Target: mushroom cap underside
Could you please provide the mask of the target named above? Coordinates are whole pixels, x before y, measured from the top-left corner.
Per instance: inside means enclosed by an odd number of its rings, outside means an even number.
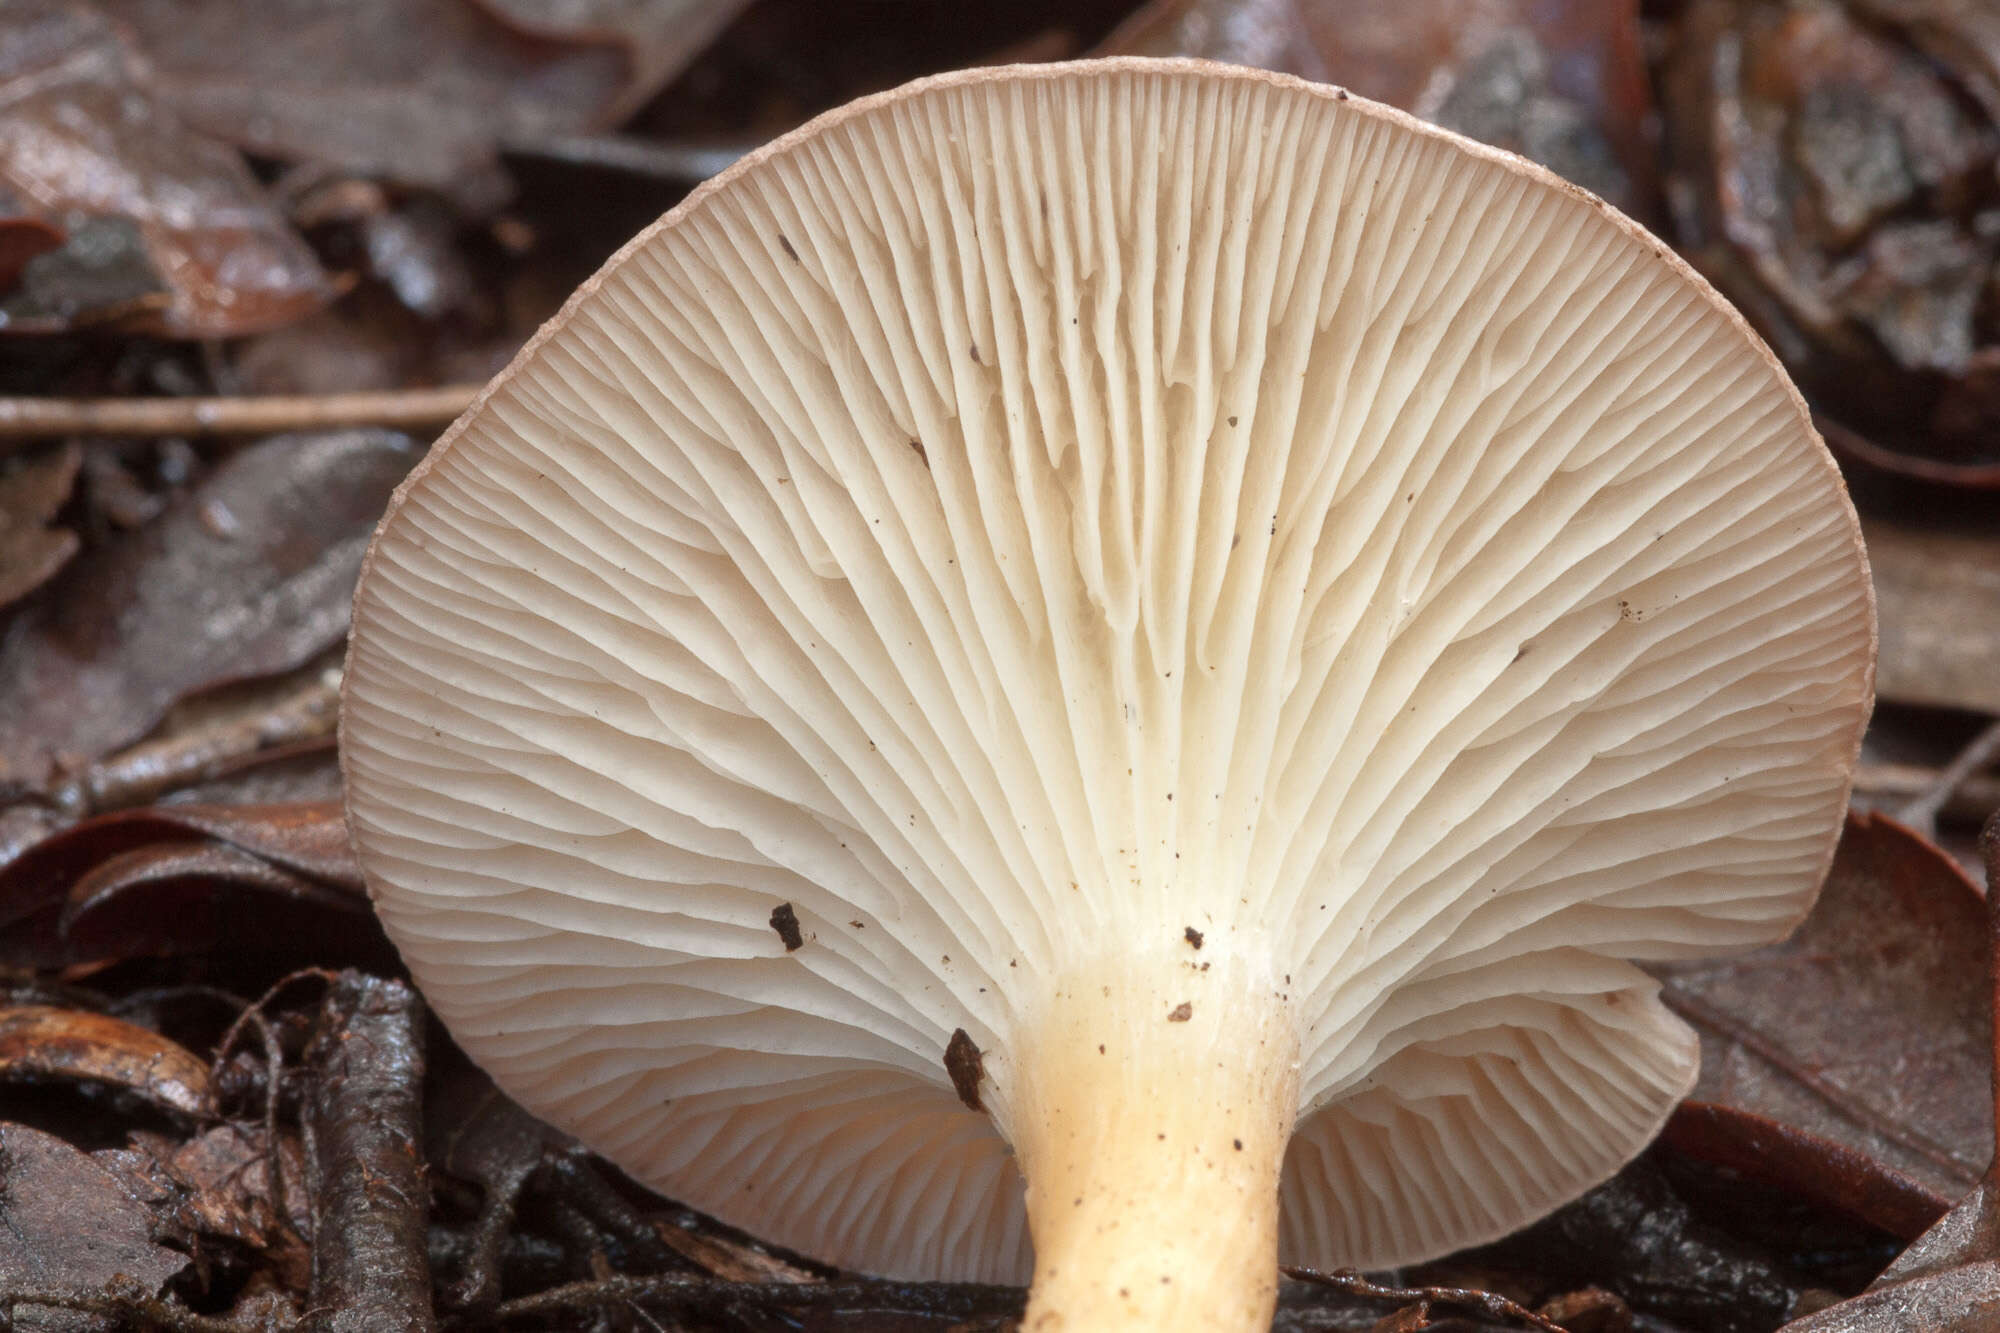
[[[1542,170],[1325,87],[1197,62],[1118,60],[945,75],[823,116],[706,185],[612,260],[453,429],[398,495],[358,592],[341,733],[352,833],[383,920],[452,1033],[513,1097],[672,1196],[817,1258],[887,1275],[1020,1280],[1029,1266],[1021,1181],[1007,1146],[1012,1033],[1046,981],[1127,951],[1264,977],[1298,1035],[1301,1119],[1283,1178],[1282,1244],[1298,1262],[1381,1267],[1501,1235],[1611,1174],[1646,1142],[1694,1076],[1695,1044],[1632,962],[1743,949],[1782,936],[1807,910],[1831,854],[1872,685],[1873,607],[1852,509],[1792,387],[1743,322],[1655,239]],[[978,1055],[975,1111],[943,1059],[961,1031]]]

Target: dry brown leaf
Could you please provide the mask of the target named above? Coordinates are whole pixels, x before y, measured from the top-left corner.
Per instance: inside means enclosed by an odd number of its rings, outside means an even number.
[[[1782,944],[1738,957],[1655,967],[1666,982],[1663,998],[1702,1034],[1702,1070],[1693,1097],[1750,1110],[1843,1144],[1953,1200],[1972,1189],[1992,1155],[1990,1076],[1992,1040],[1985,909],[1980,893],[1951,858],[1914,832],[1881,815],[1851,815],[1820,901],[1803,926]]]
[[[43,597],[16,617],[0,645],[0,788],[31,789],[148,731],[177,699],[195,690],[297,666],[341,639],[364,546],[392,490],[418,455],[409,437],[381,430],[353,430],[273,438],[236,454],[149,526],[71,564]]]
[[[74,532],[49,525],[70,494],[83,457],[80,446],[74,442],[29,461],[0,477],[0,608],[32,592],[62,567],[76,551],[79,542]]]
[[[42,332],[109,319],[136,330],[186,337],[230,337],[287,323],[327,301],[332,290],[317,261],[231,148],[193,132],[149,89],[145,67],[115,29],[89,6],[55,0],[18,0],[8,6],[0,66],[0,212],[65,233],[65,245],[16,264],[17,287],[0,306],[0,328]]]
[[[103,1165],[56,1136],[18,1124],[0,1122],[0,1165],[4,1166],[5,1187],[0,1196],[0,1286],[21,1289],[98,1291],[120,1278],[142,1291],[155,1292],[188,1264],[188,1257],[156,1242],[154,1211]],[[87,1329],[103,1325],[20,1305],[13,1312],[13,1327],[20,1330]]]
[[[1653,157],[1646,129],[1652,101],[1640,50],[1637,0],[1259,0],[1153,0],[1111,35],[1098,54],[1190,55],[1256,65],[1340,84],[1363,96],[1398,106],[1439,125],[1529,156],[1644,220],[1656,208]]]

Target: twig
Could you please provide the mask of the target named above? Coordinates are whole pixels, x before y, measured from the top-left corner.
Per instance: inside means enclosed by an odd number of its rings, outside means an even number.
[[[1902,807],[1897,817],[1929,837],[1935,835],[1938,816],[1961,787],[2000,755],[2000,720],[1996,720],[1976,736],[1939,774],[1928,790]]]
[[[462,414],[484,385],[454,384],[431,388],[292,396],[82,399],[45,397],[0,397],[0,440],[29,440],[66,436],[192,436],[251,435],[360,425],[411,428],[438,426]]]
[[[162,739],[139,743],[96,763],[57,786],[47,798],[64,813],[76,818],[148,803],[165,791],[218,777],[243,759],[331,736],[340,710],[338,672],[327,672],[260,711]]]
[[[265,1093],[263,1112],[265,1161],[272,1207],[278,1227],[297,1235],[293,1221],[283,1165],[283,1155],[278,1125],[284,1073],[284,1053],[275,1029],[262,1013],[248,1008],[238,1019],[247,1018],[258,1033],[264,1049],[266,1068]]]
[[[2000,1033],[2000,809],[1996,809],[1983,825],[1979,838],[1986,883],[1989,920],[1989,986],[1996,1033]],[[2000,1126],[2000,1045],[1996,1045],[1991,1072],[1991,1091],[1994,1103],[1995,1124]],[[2000,1152],[1997,1152],[1988,1172],[1989,1184],[2000,1177]]]
[[[254,1015],[261,1017],[262,1011],[285,989],[302,980],[316,980],[330,984],[338,980],[341,974],[327,968],[309,967],[290,973],[274,982],[261,996],[240,1011],[237,1017],[218,1040],[211,1066],[211,1079],[219,1080],[223,1066],[237,1040]]]
[[[503,143],[503,150],[513,155],[619,172],[680,185],[692,185],[721,172],[745,154],[753,145],[725,142],[704,143],[660,141],[613,134],[548,137]]]
[[[106,1316],[166,1329],[171,1333],[244,1333],[243,1326],[235,1321],[197,1314],[173,1302],[138,1291],[127,1292],[115,1290],[84,1292],[9,1286],[0,1288],[0,1309],[8,1310],[18,1304]]]
[[[317,1333],[433,1333],[436,1327],[426,1249],[428,1199],[421,1142],[422,1025],[415,993],[403,982],[344,972],[330,986],[308,1054],[316,1079],[302,1119],[312,1130],[313,1211],[315,1216],[309,1327]]]
[[[963,1319],[1020,1314],[1025,1307],[1025,1291],[1018,1287],[935,1282],[855,1281],[831,1283],[725,1282],[699,1277],[667,1276],[663,1277],[623,1277],[577,1282],[503,1303],[482,1316],[492,1322],[634,1302],[684,1315],[725,1314],[732,1306],[753,1305],[762,1309],[851,1309]]]
[[[1401,1288],[1378,1285],[1354,1270],[1341,1270],[1331,1273],[1296,1266],[1280,1265],[1280,1273],[1289,1278],[1338,1291],[1346,1295],[1427,1307],[1433,1304],[1455,1305],[1472,1309],[1490,1318],[1518,1320],[1545,1333],[1566,1333],[1562,1326],[1511,1300],[1497,1294],[1474,1289],[1442,1287]]]
[[[1915,800],[1938,786],[1943,770],[1918,764],[1862,762],[1855,770],[1854,794],[1883,804]],[[2000,807],[2000,777],[1976,773],[1961,781],[1938,813],[1976,822]]]

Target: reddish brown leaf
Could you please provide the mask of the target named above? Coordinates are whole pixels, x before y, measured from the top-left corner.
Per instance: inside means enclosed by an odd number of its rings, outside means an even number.
[[[286,323],[325,302],[331,289],[314,256],[277,211],[235,151],[193,132],[150,92],[144,68],[111,25],[89,7],[50,0],[18,0],[8,8],[6,41],[0,43],[0,185],[28,220],[68,231],[65,246],[17,265],[20,287],[0,310],[0,326],[44,330],[112,318],[142,330],[189,337],[231,336]],[[92,218],[122,221],[127,228],[77,225]]]
[[[1828,880],[1812,916],[1783,944],[1736,958],[1657,967],[1667,984],[1663,996],[1702,1036],[1703,1066],[1695,1098],[1757,1113],[1847,1147],[1947,1198],[1961,1197],[1976,1182],[1992,1154],[1991,1052],[1985,907],[1977,890],[1947,855],[1906,827],[1880,815],[1851,815]]]
[[[216,1111],[207,1065],[175,1042],[151,1030],[101,1014],[42,1006],[0,1008],[0,1080],[33,1081],[52,1079],[95,1083],[126,1089],[158,1107],[191,1119],[205,1119]]]
[[[74,953],[91,957],[177,952],[209,937],[205,921],[159,910],[172,897],[161,890],[186,886],[200,892],[209,882],[226,882],[229,887],[341,910],[360,911],[363,905],[357,897],[324,886],[244,851],[216,842],[146,846],[109,859],[75,882],[59,927]]]
[[[1265,66],[1343,85],[1364,96],[1398,106],[1435,123],[1535,159],[1643,219],[1655,212],[1653,156],[1646,130],[1652,99],[1639,48],[1638,0],[1295,0],[1153,0],[1100,46],[1099,54],[1190,55]]]
[[[376,429],[273,438],[236,454],[149,526],[78,561],[14,620],[0,646],[0,787],[39,788],[62,768],[91,760],[149,730],[175,700],[195,690],[295,667],[341,639],[363,549],[390,493],[417,456],[408,437]]]
[[[0,608],[32,592],[64,565],[77,549],[79,539],[69,530],[48,526],[68,498],[81,463],[82,449],[73,441],[63,447],[27,463],[0,477]]]
[[[0,870],[0,925],[18,919],[18,906],[64,895],[72,884],[103,863],[130,851],[156,845],[201,843],[210,839],[242,850],[359,898],[362,880],[347,843],[340,803],[331,800],[261,806],[170,805],[116,812],[85,821],[43,841]]]
[[[46,839],[0,870],[0,959],[15,965],[53,967],[69,962],[212,950],[223,940],[243,940],[251,952],[230,958],[233,965],[255,964],[258,976],[278,975],[304,950],[306,963],[336,954],[369,961],[384,956],[378,931],[369,916],[337,801],[258,807],[165,806],[101,816]]]
[[[154,1242],[155,1220],[151,1209],[122,1185],[118,1176],[58,1137],[17,1124],[0,1123],[0,1176],[5,1177],[0,1202],[0,1287],[99,1291],[121,1277],[146,1292],[156,1291],[187,1264],[187,1257]],[[79,1325],[40,1323],[32,1326],[74,1328]]]
[[[169,805],[201,803],[228,807],[288,804],[331,804],[337,816],[342,788],[335,737],[325,736],[258,752],[220,767],[211,777],[176,791],[166,800]]]
[[[1916,1238],[1948,1212],[1951,1201],[1905,1175],[1888,1169],[1862,1153],[1806,1131],[1739,1108],[1691,1100],[1678,1106],[1662,1134],[1662,1141],[1687,1156],[1731,1169],[1827,1207],[1837,1208],[1907,1242]]]

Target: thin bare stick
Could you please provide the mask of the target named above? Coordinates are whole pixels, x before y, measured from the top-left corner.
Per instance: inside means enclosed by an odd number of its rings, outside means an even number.
[[[725,1282],[679,1276],[619,1277],[577,1282],[505,1302],[486,1315],[494,1323],[533,1316],[570,1313],[611,1304],[640,1303],[682,1315],[725,1317],[737,1305],[753,1305],[761,1309],[874,1311],[962,1319],[1019,1314],[1025,1302],[1025,1291],[1016,1287],[864,1279],[831,1283]]]
[[[1434,1304],[1453,1305],[1472,1309],[1492,1319],[1518,1321],[1546,1333],[1566,1333],[1561,1325],[1503,1296],[1475,1289],[1444,1287],[1421,1287],[1411,1288],[1383,1286],[1352,1270],[1338,1270],[1330,1273],[1298,1266],[1280,1265],[1280,1273],[1288,1278],[1337,1291],[1350,1296],[1427,1307]]]
[[[1879,807],[1890,807],[1917,799],[1938,787],[1943,770],[1921,764],[1864,762],[1857,766],[1854,777],[1854,792],[1857,797],[1870,799]],[[1956,790],[1940,811],[1939,815],[1977,822],[2000,805],[2000,777],[1976,773],[1957,785]]]
[[[417,429],[443,425],[463,413],[484,385],[454,384],[430,388],[296,396],[80,399],[76,398],[0,397],[0,440],[29,440],[68,436],[191,436],[250,435],[362,425]]]
[[[2000,809],[1996,809],[1983,826],[1979,840],[1985,874],[1989,920],[1989,982],[1995,1024],[2000,1026]],[[2000,1125],[2000,1048],[1996,1048],[1991,1075],[1991,1089],[1995,1107],[1996,1125]],[[1988,1173],[1989,1186],[2000,1177],[2000,1153],[1997,1153]]]
[[[1939,774],[1930,788],[1901,808],[1898,818],[1928,836],[1935,836],[1938,816],[1961,787],[2000,756],[2000,721],[1995,721],[1978,734]]]
[[[330,737],[337,722],[339,702],[338,672],[323,673],[259,711],[162,739],[139,743],[66,779],[47,794],[50,802],[74,818],[144,804],[169,790],[216,777],[244,759]]]
[[[507,152],[573,165],[612,170],[684,186],[697,183],[724,170],[756,145],[737,142],[670,142],[613,134],[556,136],[504,144]]]
[[[140,1322],[176,1333],[243,1333],[244,1326],[239,1322],[197,1314],[178,1304],[137,1290],[137,1283],[115,1278],[110,1289],[96,1292],[19,1286],[0,1287],[0,1309],[11,1314],[13,1305],[35,1306],[119,1319],[121,1323]]]

